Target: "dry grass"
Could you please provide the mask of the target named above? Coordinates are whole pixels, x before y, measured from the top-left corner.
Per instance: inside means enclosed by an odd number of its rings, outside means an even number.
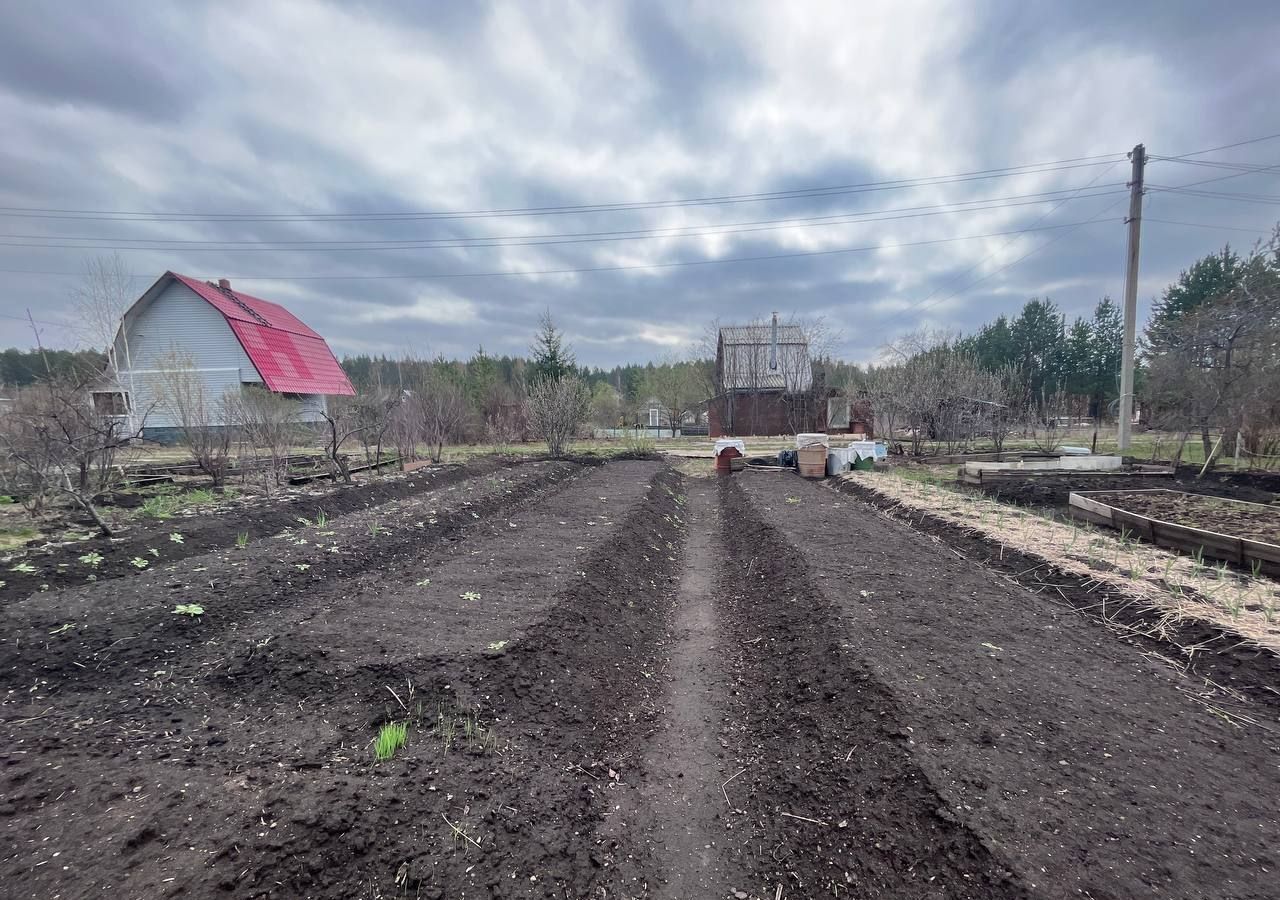
[[[1108,586],[1159,612],[1167,621],[1189,618],[1205,621],[1274,652],[1280,652],[1280,584],[1270,578],[1254,577],[1126,538],[1116,531],[1057,521],[989,499],[889,473],[854,473],[841,477],[870,490],[908,510],[927,513],[981,535],[993,543],[1044,559],[1059,569]]]

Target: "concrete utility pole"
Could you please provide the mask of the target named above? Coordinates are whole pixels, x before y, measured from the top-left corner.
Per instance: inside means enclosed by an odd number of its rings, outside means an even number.
[[[1129,227],[1127,261],[1124,295],[1124,325],[1120,395],[1118,446],[1122,454],[1130,448],[1131,421],[1133,417],[1137,290],[1142,202],[1146,156],[1144,145],[1140,143],[1129,154],[1132,164],[1132,175],[1129,184],[1131,195],[1127,223]]]

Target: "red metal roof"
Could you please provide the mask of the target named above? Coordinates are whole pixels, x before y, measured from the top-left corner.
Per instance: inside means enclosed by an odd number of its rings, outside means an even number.
[[[184,284],[222,313],[270,390],[278,392],[309,394],[354,395],[355,390],[323,338],[282,306],[230,289],[225,290],[210,283],[169,272],[170,276]]]

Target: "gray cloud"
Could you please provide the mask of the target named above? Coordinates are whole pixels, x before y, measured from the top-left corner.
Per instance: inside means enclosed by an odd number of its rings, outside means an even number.
[[[1274,95],[1280,27],[1264,2],[1211,11],[1194,4],[999,4],[983,8],[926,3],[736,6],[732,16],[713,4],[279,4],[207,5],[7,5],[0,37],[0,207],[252,214],[399,214],[629,202],[778,191],[931,176],[1127,150],[1140,139],[1156,154],[1178,154],[1280,131]],[[482,342],[492,352],[523,352],[540,311],[549,307],[569,332],[584,362],[600,365],[651,359],[697,338],[708,323],[779,312],[825,316],[843,334],[841,353],[863,361],[894,335],[921,325],[969,329],[1036,296],[1051,295],[1071,317],[1122,289],[1125,203],[1121,193],[1107,196],[933,216],[689,237],[545,245],[396,250],[198,249],[199,243],[123,252],[143,288],[166,268],[208,278],[229,276],[242,288],[288,305],[343,351],[467,354]],[[1048,191],[1121,191],[1128,166],[1112,165],[929,186],[766,202],[515,217],[356,221],[113,221],[26,217],[0,209],[0,233],[0,251],[0,270],[0,283],[0,314],[69,323],[73,274],[101,243],[68,237],[109,237],[136,248],[144,241],[402,241],[699,227],[914,207]],[[1147,298],[1198,256],[1270,225],[1275,205],[1150,192],[1143,248],[1143,294]],[[1157,160],[1147,174],[1155,185],[1175,185],[1236,173]],[[1253,174],[1209,186],[1267,197],[1280,193],[1280,175]],[[1280,165],[1278,140],[1211,154],[1212,158]],[[811,253],[869,245],[884,249],[704,265],[710,259]],[[32,341],[20,320],[0,317],[0,345]],[[639,266],[581,274],[452,277],[466,274]],[[964,240],[952,238],[1075,222],[1079,227]],[[45,323],[44,340],[70,344],[74,328]],[[5,245],[72,242],[83,250]]]

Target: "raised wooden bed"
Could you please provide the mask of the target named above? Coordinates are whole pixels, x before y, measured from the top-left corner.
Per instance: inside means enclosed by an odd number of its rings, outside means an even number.
[[[1196,516],[1211,516],[1214,508],[1224,510],[1223,519],[1238,518],[1241,522],[1256,521],[1265,527],[1280,521],[1280,510],[1273,506],[1163,489],[1148,490],[1071,492],[1069,500],[1071,513],[1075,517],[1129,532],[1151,543],[1234,563],[1251,568],[1256,565],[1270,574],[1280,574],[1280,543],[1224,532],[1241,529],[1244,525],[1194,525],[1164,520],[1155,513],[1143,514],[1125,508],[1125,500],[1139,498],[1142,507],[1150,509],[1164,504],[1171,510],[1200,508]]]
[[[1114,469],[1100,470],[1038,466],[1031,468],[991,468],[968,465],[960,467],[959,479],[965,483],[982,487],[1043,479],[1071,478],[1097,482],[1100,487],[1105,485],[1108,479],[1117,478],[1172,479],[1175,473],[1173,468],[1140,465]]]
[[[939,465],[962,464],[975,461],[1008,461],[1056,459],[1060,455],[1036,451],[1020,450],[1008,450],[1000,452],[990,451],[934,455],[911,458],[911,461],[924,465]]]

